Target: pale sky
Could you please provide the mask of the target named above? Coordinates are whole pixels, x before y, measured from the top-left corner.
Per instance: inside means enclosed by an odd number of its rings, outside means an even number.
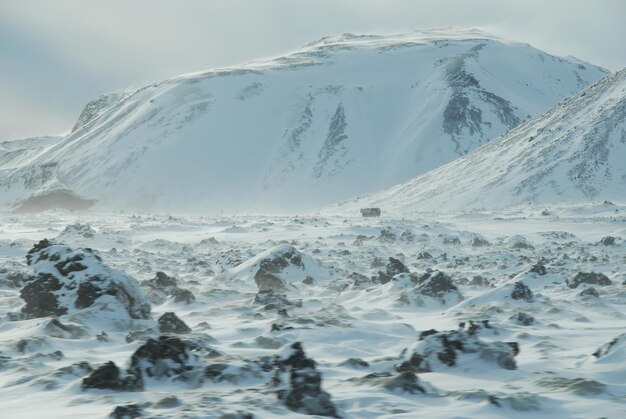
[[[560,56],[571,55],[614,71],[626,67],[626,0],[315,0],[90,0],[0,0],[0,140],[50,134],[60,134],[70,129],[86,103],[104,93],[136,87],[180,74],[243,63],[255,59],[282,55],[320,38],[345,33],[402,33],[421,29],[447,27],[477,27],[507,39],[529,43],[542,50]]]

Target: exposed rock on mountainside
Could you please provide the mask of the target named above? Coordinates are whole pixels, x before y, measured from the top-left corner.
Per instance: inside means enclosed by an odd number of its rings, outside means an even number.
[[[524,204],[573,203],[605,200],[603,205],[610,207],[612,201],[622,201],[626,195],[626,129],[626,69],[607,76],[582,92],[563,101],[544,114],[520,125],[501,137],[457,160],[419,177],[386,190],[340,204],[339,210],[352,212],[363,206],[381,207],[387,211],[405,214],[417,211],[457,211],[507,207]],[[608,238],[601,244],[612,245],[615,241]]]

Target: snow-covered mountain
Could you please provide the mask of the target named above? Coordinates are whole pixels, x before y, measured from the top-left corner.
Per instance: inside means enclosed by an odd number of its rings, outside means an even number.
[[[292,54],[275,59],[253,62],[239,67],[185,75],[132,91],[108,94],[88,103],[71,133],[41,153],[32,153],[0,178],[0,202],[10,204],[55,190],[71,191],[86,198],[96,199],[102,208],[117,208],[217,212],[221,209],[236,212],[309,209],[394,185],[440,166],[484,144],[522,122],[541,113],[604,76],[607,71],[579,61],[554,57],[525,44],[507,42],[475,30],[437,30],[390,36],[347,35],[319,40]]]
[[[559,104],[544,114],[515,128],[500,138],[453,162],[414,179],[386,190],[340,204],[340,207],[353,209],[363,206],[381,206],[392,212],[405,213],[434,210],[440,211],[503,207],[527,204],[573,203],[605,200],[623,202],[626,196],[626,69],[623,69]]]

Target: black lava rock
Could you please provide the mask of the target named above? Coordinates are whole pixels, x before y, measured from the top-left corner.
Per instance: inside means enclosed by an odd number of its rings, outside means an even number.
[[[166,312],[158,319],[159,329],[160,333],[165,333],[186,334],[191,332],[191,328],[188,327],[181,319],[177,317],[175,313],[171,312]]]
[[[518,312],[509,319],[523,326],[528,326],[534,323],[536,319],[532,316],[526,313],[522,312]]]
[[[389,257],[389,259],[388,263],[386,267],[386,274],[391,277],[401,273],[408,273],[409,271],[407,267],[398,259],[391,257]]]
[[[515,300],[523,300],[529,302],[533,302],[533,294],[529,287],[522,281],[518,281],[513,285],[513,289],[511,293],[511,298]]]
[[[143,416],[143,410],[141,406],[137,404],[130,404],[123,406],[117,406],[114,410],[109,417],[113,419],[131,419],[138,418]]]
[[[451,279],[451,277],[440,271],[434,271],[432,272],[428,272],[424,274],[416,279],[420,293],[435,298],[440,298],[451,292],[458,292],[458,289]]]
[[[581,284],[586,284],[602,286],[607,286],[611,285],[611,281],[607,276],[602,273],[591,272],[589,273],[578,272],[575,276],[571,281],[567,280],[567,285],[572,289],[576,288]]]
[[[472,242],[472,246],[475,247],[483,247],[488,246],[491,244],[485,239],[483,239],[479,237],[475,237]]]
[[[121,370],[111,361],[110,361],[92,371],[90,375],[83,379],[81,386],[84,389],[88,389],[92,388],[97,389],[105,389],[119,391],[134,391],[141,390],[142,384],[137,382],[136,377],[129,375],[123,377]]]
[[[403,353],[404,361],[395,366],[398,372],[409,372],[418,373],[435,371],[441,364],[450,367],[457,366],[459,357],[464,354],[477,354],[483,359],[494,363],[502,368],[512,370],[517,368],[514,358],[519,354],[519,345],[515,342],[484,342],[479,339],[477,334],[466,330],[458,330],[444,332],[430,331],[427,335],[420,337],[418,343],[411,349]]]
[[[612,236],[605,236],[600,240],[600,244],[604,245],[605,246],[614,246],[616,243],[616,238]]]
[[[545,275],[547,272],[547,270],[545,266],[541,263],[537,263],[531,267],[530,271],[539,275]]]
[[[34,274],[22,289],[20,295],[25,302],[22,312],[28,317],[61,316],[71,311],[89,308],[95,305],[101,297],[106,300],[105,304],[109,309],[113,309],[110,298],[113,297],[119,306],[120,310],[126,312],[131,319],[146,319],[150,317],[150,306],[139,288],[136,280],[122,272],[113,269],[103,264],[101,258],[90,249],[74,250],[66,246],[52,243],[43,239],[28,252],[27,263],[33,269]]]
[[[161,379],[164,378],[173,378],[185,380],[188,374],[193,371],[198,363],[197,355],[192,352],[199,348],[195,345],[172,336],[160,336],[158,340],[150,339],[135,351],[131,358],[130,366],[128,372],[139,379],[146,377]]]

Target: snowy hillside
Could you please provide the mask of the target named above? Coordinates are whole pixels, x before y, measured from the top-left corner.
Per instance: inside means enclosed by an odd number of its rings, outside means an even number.
[[[519,126],[502,137],[464,157],[422,176],[384,191],[341,204],[345,209],[371,205],[380,206],[399,213],[434,210],[440,211],[484,208],[501,208],[514,205],[587,202],[591,200],[623,201],[626,193],[626,68],[603,79],[579,94],[561,103],[543,115]]]
[[[503,41],[474,30],[439,30],[392,36],[345,35],[319,40],[290,55],[231,68],[181,76],[132,91],[106,95],[88,104],[70,134],[43,153],[31,157],[0,178],[0,203],[12,205],[31,196],[59,189],[73,192],[85,198],[98,200],[100,208],[218,212],[222,210],[238,212],[311,209],[354,196],[385,188],[424,173],[469,152],[601,78],[607,71],[581,62],[551,56],[528,45]]]

